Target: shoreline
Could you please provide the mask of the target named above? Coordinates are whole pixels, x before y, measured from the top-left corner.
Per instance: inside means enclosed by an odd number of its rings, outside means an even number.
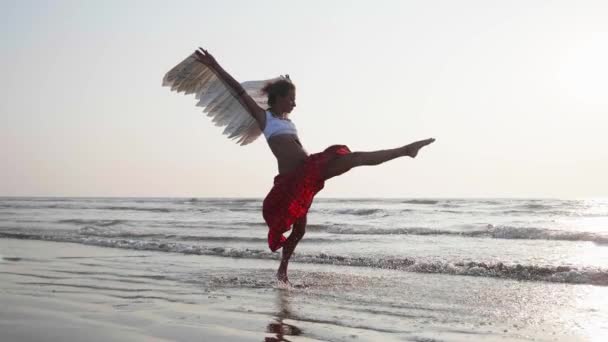
[[[588,311],[604,314],[602,301],[608,291],[602,287],[582,285],[550,284],[434,274],[410,274],[396,271],[344,266],[293,263],[290,279],[296,284],[292,289],[279,288],[273,278],[277,262],[272,260],[243,259],[109,248],[69,243],[29,240],[0,239],[0,300],[5,303],[0,310],[0,338],[13,341],[79,341],[85,334],[93,341],[251,341],[288,339],[294,341],[330,340],[335,341],[527,341],[584,341],[608,330],[600,315],[590,321],[584,317],[564,325],[566,319]],[[581,299],[593,298],[597,303],[586,304],[579,308]],[[563,304],[575,306],[560,313],[550,311],[563,310]]]

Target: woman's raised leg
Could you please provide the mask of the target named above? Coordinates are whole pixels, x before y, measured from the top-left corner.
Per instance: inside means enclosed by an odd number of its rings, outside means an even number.
[[[422,140],[394,149],[382,150],[367,152],[353,152],[336,158],[330,162],[326,171],[325,178],[326,180],[344,173],[355,167],[367,165],[378,165],[385,162],[399,157],[408,156],[415,158],[419,150],[423,147],[434,142],[436,140],[432,138],[430,139]]]
[[[289,260],[294,250],[298,243],[305,234],[305,229],[307,221],[306,215],[294,223],[291,233],[285,242],[282,248],[282,259],[279,268],[277,272],[277,279],[282,282],[288,283],[287,271],[288,265]]]

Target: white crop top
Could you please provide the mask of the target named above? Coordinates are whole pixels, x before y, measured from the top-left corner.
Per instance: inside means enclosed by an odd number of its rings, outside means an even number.
[[[267,140],[276,135],[288,134],[292,134],[297,135],[297,130],[294,123],[290,120],[286,119],[280,119],[273,116],[270,111],[266,111],[266,123],[263,132]]]

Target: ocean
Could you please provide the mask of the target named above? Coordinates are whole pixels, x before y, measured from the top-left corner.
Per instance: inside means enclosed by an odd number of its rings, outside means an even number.
[[[293,254],[289,275],[294,287],[285,292],[274,278],[280,254],[270,252],[267,243],[267,229],[261,214],[262,198],[33,198],[0,197],[0,277],[4,278],[5,291],[20,295],[43,292],[49,295],[95,291],[99,295],[123,300],[127,306],[150,302],[186,303],[190,305],[217,305],[214,310],[265,315],[276,325],[268,324],[259,336],[279,340],[286,334],[320,340],[415,340],[420,341],[510,339],[591,340],[608,333],[608,200],[512,199],[393,199],[317,198],[310,209],[306,234]],[[86,257],[88,247],[93,261],[65,265],[69,257],[41,250],[48,260],[39,259],[36,250],[78,244],[79,257]],[[100,277],[111,283],[98,289]],[[140,284],[128,287],[112,287],[116,284]]]

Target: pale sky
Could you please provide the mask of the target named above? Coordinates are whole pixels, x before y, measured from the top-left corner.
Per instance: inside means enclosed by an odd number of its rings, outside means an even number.
[[[243,148],[221,134],[193,99],[160,86],[163,75],[200,45],[207,48],[238,81],[265,79],[288,73],[297,87],[297,107],[292,114],[305,148],[312,154],[334,143],[365,151],[397,147],[429,136],[438,139],[415,159],[403,158],[376,167],[361,167],[328,182],[320,197],[546,197],[567,198],[608,197],[608,1],[173,1],[0,1],[0,73],[2,77],[0,109],[0,196],[118,196],[265,197],[278,167],[263,137]]]

